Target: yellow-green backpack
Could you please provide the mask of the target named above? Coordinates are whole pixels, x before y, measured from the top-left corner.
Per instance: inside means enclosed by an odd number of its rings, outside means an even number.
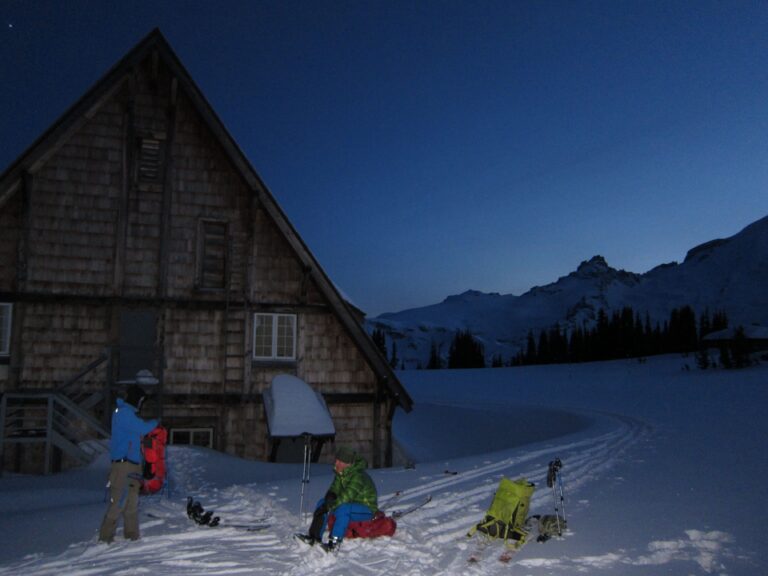
[[[468,533],[469,538],[477,531],[490,538],[502,539],[507,546],[518,547],[524,543],[527,536],[525,526],[531,498],[536,486],[523,478],[513,481],[503,476],[500,482],[490,506],[483,521],[474,526]]]

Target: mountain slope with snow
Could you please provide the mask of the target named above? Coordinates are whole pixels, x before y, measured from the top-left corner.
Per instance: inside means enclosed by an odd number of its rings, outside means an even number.
[[[667,321],[672,310],[690,304],[698,315],[705,311],[725,311],[732,325],[768,324],[768,221],[765,216],[730,238],[714,240],[691,249],[682,263],[663,264],[643,274],[614,269],[599,255],[581,263],[575,271],[548,285],[534,288],[520,296],[472,291],[449,297],[439,304],[386,314],[367,320],[367,330],[382,329],[387,336],[388,348],[395,342],[398,355],[406,368],[426,366],[433,341],[445,359],[456,330],[468,330],[484,345],[487,359],[497,354],[508,360],[524,347],[528,331],[536,333],[556,325],[566,328],[584,325],[591,326],[601,308],[610,313],[628,305],[644,317],[647,313],[653,322]]]

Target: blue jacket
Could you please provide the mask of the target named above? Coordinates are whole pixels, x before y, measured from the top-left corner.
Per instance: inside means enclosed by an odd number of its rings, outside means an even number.
[[[110,446],[111,460],[118,460],[126,458],[136,463],[141,463],[141,437],[152,431],[158,424],[158,420],[142,420],[137,414],[137,408],[118,398],[112,420],[112,436]]]

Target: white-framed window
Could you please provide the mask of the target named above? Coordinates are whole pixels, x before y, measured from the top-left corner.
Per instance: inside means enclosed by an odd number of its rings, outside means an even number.
[[[253,359],[286,361],[295,360],[296,356],[296,343],[297,339],[296,332],[297,318],[295,314],[275,314],[255,313],[254,317],[253,338]]]
[[[10,353],[11,330],[12,322],[12,309],[13,305],[10,303],[0,303],[0,356],[8,356]]]
[[[205,447],[209,448],[213,448],[213,428],[171,428],[170,433],[170,444],[177,445],[188,445]]]

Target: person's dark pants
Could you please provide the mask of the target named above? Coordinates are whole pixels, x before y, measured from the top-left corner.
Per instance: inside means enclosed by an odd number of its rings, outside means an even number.
[[[123,533],[125,538],[131,540],[138,540],[140,536],[138,517],[138,508],[139,492],[141,484],[141,466],[130,461],[112,462],[109,479],[110,493],[110,502],[100,528],[99,540],[109,543],[113,541],[119,517],[122,515],[124,519],[124,528]]]

